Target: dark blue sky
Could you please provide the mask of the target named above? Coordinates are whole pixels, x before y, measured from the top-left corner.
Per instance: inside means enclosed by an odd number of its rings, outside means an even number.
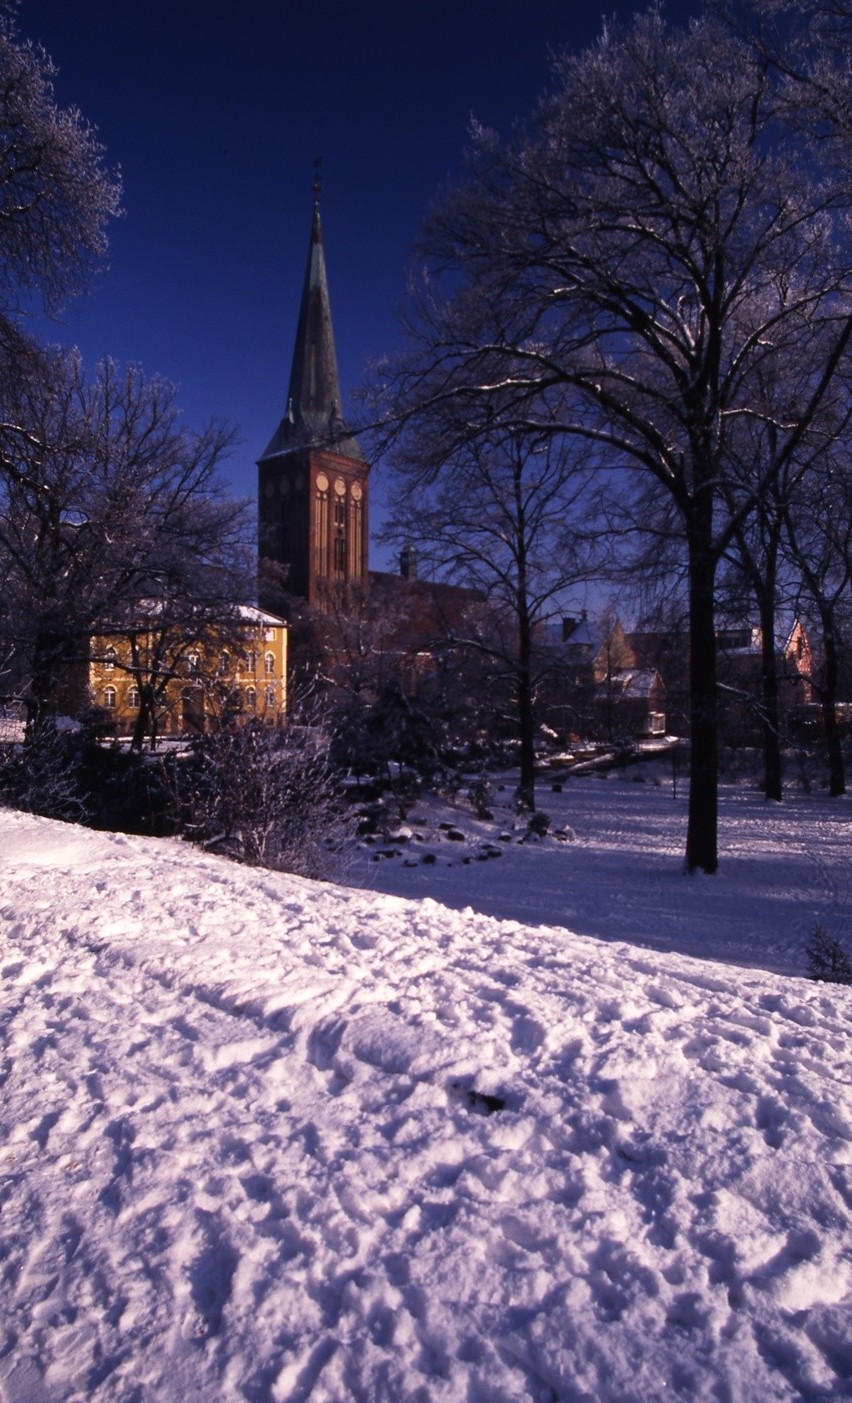
[[[632,13],[636,4],[569,0],[323,0],[231,0],[218,6],[207,0],[22,0],[19,25],[23,35],[41,41],[60,69],[55,85],[60,104],[75,103],[97,128],[110,162],[123,170],[125,215],[112,228],[110,268],[90,294],[71,305],[50,339],[79,345],[89,363],[106,353],[177,381],[187,424],[196,427],[215,415],[239,425],[241,443],[225,469],[236,493],[255,493],[255,464],[282,415],[310,226],[314,157],[322,156],[322,210],[331,299],[345,408],[350,410],[367,361],[393,349],[401,337],[396,319],[413,237],[431,198],[457,172],[470,114],[507,134],[515,117],[526,117],[548,82],[548,49],[591,43],[606,15]]]

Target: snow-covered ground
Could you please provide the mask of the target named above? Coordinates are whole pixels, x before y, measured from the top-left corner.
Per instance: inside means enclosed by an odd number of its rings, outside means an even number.
[[[852,946],[852,802],[790,790],[781,805],[767,804],[755,786],[726,786],[722,792],[719,832],[720,876],[685,878],[683,868],[687,807],[686,783],[681,775],[674,791],[670,769],[660,762],[586,778],[553,776],[539,781],[537,803],[552,819],[552,830],[572,834],[570,842],[524,840],[527,821],[513,818],[513,780],[494,791],[493,822],[478,822],[462,799],[450,810],[427,797],[412,809],[402,829],[411,838],[402,845],[372,840],[361,848],[353,877],[373,889],[406,896],[430,895],[455,908],[469,904],[486,913],[523,922],[566,926],[575,933],[794,973],[806,973],[805,946],[816,922]],[[454,841],[438,823],[452,819],[466,841]],[[485,857],[500,849],[501,859]]]
[[[801,949],[816,917],[850,945],[849,806],[807,796],[770,810],[740,791],[726,795],[720,875],[694,880],[679,875],[684,810],[668,788],[589,779],[541,801],[576,837],[528,845],[502,839],[502,857],[477,860],[480,846],[508,830],[508,813],[448,840],[432,813],[400,857],[373,862],[365,849],[352,876],[404,889],[415,900],[240,868],[174,843],[102,834],[1,812],[0,1397],[7,1403],[197,1399],[496,1403],[516,1399],[646,1403],[673,1398],[738,1402],[852,1397],[852,990],[805,981]]]

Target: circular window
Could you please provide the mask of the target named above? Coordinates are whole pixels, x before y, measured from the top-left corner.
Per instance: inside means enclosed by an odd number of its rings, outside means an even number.
[[[315,480],[317,491],[324,492],[328,490],[329,486],[329,478],[323,473],[318,473]]]
[[[290,480],[286,477],[282,477],[280,481],[279,489],[282,496],[286,496],[289,492],[290,488]]]
[[[270,480],[266,483],[265,488],[265,494],[268,499],[273,497],[275,490],[275,486],[274,482]]]
[[[305,484],[305,476],[303,472],[301,472],[296,475],[294,485],[295,491],[303,491]]]
[[[363,489],[359,483],[354,483],[351,488],[351,496],[356,501],[360,501],[363,495]]]
[[[336,495],[340,496],[344,496],[346,491],[346,486],[345,481],[341,478],[336,478],[334,485],[334,490]]]

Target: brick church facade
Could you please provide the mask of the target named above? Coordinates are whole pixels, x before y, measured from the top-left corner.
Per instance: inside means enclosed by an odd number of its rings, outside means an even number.
[[[319,189],[315,187],[312,227],[285,413],[258,464],[258,516],[261,607],[280,611],[284,597],[302,600],[312,607],[322,609],[330,591],[368,582],[369,468],[358,443],[344,424],[331,316],[319,204]]]

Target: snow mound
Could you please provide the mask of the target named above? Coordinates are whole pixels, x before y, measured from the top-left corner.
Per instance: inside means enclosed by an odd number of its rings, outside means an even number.
[[[240,868],[173,844],[95,834],[0,812],[0,970],[3,978],[0,1131],[0,1262],[4,1280],[0,1394],[4,1403],[201,1399],[422,1400],[827,1400],[852,1395],[852,1055],[849,1036],[852,991],[461,911]]]

